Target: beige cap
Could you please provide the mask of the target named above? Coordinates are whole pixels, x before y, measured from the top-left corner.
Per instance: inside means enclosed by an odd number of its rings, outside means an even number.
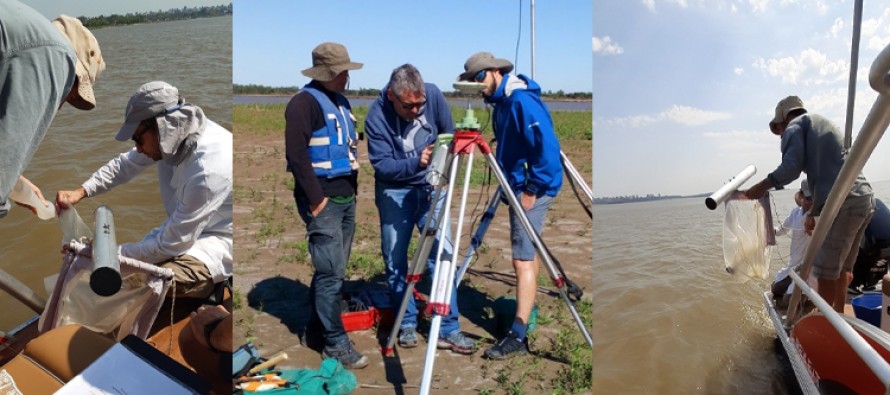
[[[363,67],[362,63],[352,62],[345,47],[341,44],[330,42],[325,42],[315,47],[312,52],[312,61],[313,67],[301,71],[303,75],[318,81],[325,82],[333,80],[337,75],[346,70],[357,70]]]
[[[65,15],[61,15],[52,22],[69,41],[76,55],[76,72],[78,84],[77,96],[68,100],[71,105],[82,110],[92,110],[97,103],[93,93],[93,85],[105,67],[100,48],[97,41],[93,35],[78,19]]]
[[[800,98],[796,96],[788,96],[780,101],[777,105],[775,111],[775,115],[770,124],[776,124],[780,123],[785,120],[785,119],[790,112],[797,109],[804,109],[803,104]]]
[[[494,55],[489,52],[477,52],[468,58],[464,65],[465,72],[459,75],[458,80],[461,81],[468,81],[475,77],[475,76],[479,71],[489,69],[499,69],[503,75],[512,71],[514,67],[510,60],[495,58]]]

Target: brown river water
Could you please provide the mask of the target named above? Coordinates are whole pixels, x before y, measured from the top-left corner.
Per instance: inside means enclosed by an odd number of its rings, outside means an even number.
[[[97,169],[118,154],[132,148],[132,142],[116,142],[114,135],[122,123],[128,99],[142,83],[157,80],[163,80],[177,87],[186,100],[202,107],[210,119],[231,130],[231,45],[232,17],[220,17],[96,29],[92,31],[100,44],[107,67],[94,87],[98,103],[94,111],[81,111],[65,104],[59,112],[24,175],[40,187],[47,200],[53,200],[57,190],[76,188]],[[0,223],[0,268],[4,269],[45,297],[44,278],[57,272],[61,264],[61,230],[56,220],[42,221],[26,210],[15,207]],[[94,209],[100,205],[107,205],[113,210],[118,243],[137,241],[166,218],[159,195],[155,169],[151,168],[129,183],[103,195],[83,200],[76,208],[84,221],[92,227]],[[8,330],[35,313],[0,290],[0,330]]]
[[[789,259],[790,236],[779,236],[773,249],[770,276],[767,280],[745,280],[730,275],[724,270],[722,246],[724,209],[708,210],[702,197],[650,202],[594,206],[594,299],[594,350],[593,387],[596,394],[791,394],[774,350],[774,329],[763,307],[762,294],[769,286],[775,274]],[[793,197],[798,181],[785,190],[773,193],[774,223],[782,222],[794,206]],[[876,196],[886,202],[890,199],[890,181],[872,182]]]

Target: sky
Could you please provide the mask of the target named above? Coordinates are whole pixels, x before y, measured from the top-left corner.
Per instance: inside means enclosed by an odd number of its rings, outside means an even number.
[[[147,2],[112,0],[87,0],[71,1],[49,0],[20,0],[51,20],[61,14],[77,17],[83,16],[92,17],[103,15],[124,14],[132,12],[166,11],[172,8],[209,6],[228,5],[232,0],[154,0]]]
[[[594,194],[598,197],[640,194],[691,194],[713,192],[749,164],[756,165],[757,173],[741,187],[745,190],[765,177],[781,163],[780,138],[771,134],[768,127],[778,101],[789,95],[799,95],[808,111],[831,118],[843,134],[850,67],[854,5],[852,0],[641,0],[615,1],[595,0],[593,6]],[[864,1],[853,127],[854,140],[877,95],[867,83],[868,71],[877,54],[890,42],[890,5],[886,2]],[[862,171],[870,181],[890,180],[890,143],[883,139]],[[801,178],[787,187],[799,188]]]
[[[233,82],[237,84],[256,84],[270,86],[301,86],[309,81],[299,71],[311,67],[311,50],[325,40],[345,44],[352,60],[365,64],[363,69],[350,72],[350,89],[367,88],[379,89],[385,85],[393,69],[405,63],[411,63],[419,69],[425,81],[433,83],[445,90],[453,90],[451,85],[463,70],[463,64],[469,56],[478,51],[487,51],[513,62],[520,73],[531,75],[529,24],[529,0],[499,0],[483,1],[461,0],[418,3],[407,0],[377,1],[292,1],[288,0],[258,1],[239,0],[234,3],[233,36]],[[536,56],[535,78],[545,91],[591,92],[591,44],[591,1],[555,2],[537,1],[535,10]],[[516,57],[517,38],[521,39]]]

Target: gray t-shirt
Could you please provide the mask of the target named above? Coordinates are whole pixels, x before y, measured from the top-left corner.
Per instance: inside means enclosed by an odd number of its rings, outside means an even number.
[[[28,164],[47,130],[57,110],[74,84],[76,58],[69,42],[64,36],[48,19],[31,8],[15,0],[0,0],[0,216],[5,215],[9,205],[7,198],[16,181]]]
[[[843,148],[843,136],[832,122],[826,118],[815,114],[804,114],[791,121],[782,136],[781,144],[782,162],[768,177],[777,189],[797,179],[801,172],[806,172],[813,199],[812,213],[816,216],[820,215],[832,187],[844,163]],[[861,172],[854,182],[848,196],[871,196],[874,192],[864,176]]]

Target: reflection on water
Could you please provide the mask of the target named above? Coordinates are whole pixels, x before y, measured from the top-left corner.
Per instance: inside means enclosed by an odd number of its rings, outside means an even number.
[[[707,210],[703,198],[687,198],[666,201],[595,206],[594,243],[594,376],[595,393],[716,394],[748,394],[787,393],[773,349],[774,331],[762,305],[762,292],[767,289],[772,279],[747,281],[728,275],[723,268],[722,241],[723,209]],[[794,186],[773,194],[775,223],[781,223],[793,207]],[[773,251],[771,276],[789,261],[790,238],[782,235]],[[887,201],[890,196],[890,182],[873,183],[878,198]]]
[[[98,103],[94,111],[79,111],[68,105],[63,106],[24,174],[41,188],[48,200],[53,199],[58,189],[75,189],[98,168],[119,153],[132,147],[132,143],[114,141],[114,135],[120,126],[128,99],[141,84],[154,80],[163,80],[177,87],[186,100],[202,107],[209,118],[231,130],[231,16],[97,29],[93,32],[100,44],[107,67],[94,87]],[[0,267],[14,275],[45,297],[43,278],[58,271],[61,263],[60,247],[61,233],[56,220],[42,222],[24,209],[14,208],[6,218],[0,219],[0,248],[3,252]],[[160,200],[155,169],[151,168],[129,183],[106,194],[84,200],[76,207],[86,223],[93,224],[93,210],[100,204],[113,208],[118,243],[137,241],[166,217]],[[0,291],[0,329],[7,330],[33,313]]]

